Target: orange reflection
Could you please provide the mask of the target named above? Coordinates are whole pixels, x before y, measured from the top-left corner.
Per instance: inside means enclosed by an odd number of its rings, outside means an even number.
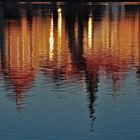
[[[92,41],[93,37],[92,36],[92,32],[93,28],[92,21],[93,17],[92,19],[92,14],[90,14],[88,20],[88,44],[89,48],[92,48]]]
[[[53,31],[54,33],[53,28],[54,24],[53,23],[53,18],[51,18],[51,23],[50,27],[51,25],[50,30],[50,41],[49,39],[50,43],[50,51],[49,56],[50,54],[50,60],[54,59],[53,58],[53,54],[54,46],[54,38]]]
[[[5,30],[5,42],[6,64],[6,72],[10,81],[14,87],[16,94],[19,108],[21,108],[22,97],[22,93],[27,91],[34,80],[35,80],[37,71],[41,70],[45,75],[47,74],[52,77],[56,76],[59,77],[62,73],[67,79],[74,75],[79,74],[78,76],[81,77],[82,83],[85,75],[86,75],[91,85],[88,85],[90,89],[92,94],[94,94],[93,90],[94,91],[97,86],[99,80],[98,75],[100,69],[104,70],[105,74],[112,77],[113,83],[114,94],[117,95],[119,90],[120,82],[125,76],[125,72],[129,71],[131,65],[139,66],[139,39],[140,17],[138,12],[130,17],[125,16],[125,12],[118,12],[114,19],[112,20],[113,14],[109,7],[106,8],[106,14],[102,17],[101,21],[95,21],[92,10],[87,14],[87,18],[82,20],[80,19],[81,17],[76,16],[75,21],[73,18],[73,23],[69,23],[70,21],[65,20],[64,12],[62,8],[58,7],[56,11],[57,15],[57,21],[55,18],[55,13],[51,12],[46,15],[40,14],[40,9],[38,9],[37,14],[33,14],[31,24],[29,24],[26,16],[21,16],[21,19],[15,20],[7,20]],[[86,79],[84,85],[86,85]]]
[[[119,81],[123,78],[125,73],[130,69],[131,64],[138,66],[139,50],[139,25],[140,19],[137,12],[134,16],[134,17],[129,18],[124,16],[123,18],[119,19],[119,14],[114,18],[117,18],[113,20],[110,18],[111,14],[109,10],[108,12],[109,14],[105,15],[100,24],[98,23],[93,27],[94,29],[93,42],[93,49],[91,48],[87,48],[88,44],[90,44],[91,41],[89,39],[87,43],[85,42],[84,49],[84,55],[86,59],[86,62],[88,66],[88,69],[94,73],[99,70],[102,69],[106,72],[106,75],[112,75],[112,77],[114,85],[114,89],[115,95],[117,94],[119,87]]]

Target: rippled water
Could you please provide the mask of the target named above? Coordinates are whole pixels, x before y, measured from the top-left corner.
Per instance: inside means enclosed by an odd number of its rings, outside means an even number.
[[[0,113],[0,139],[5,140],[87,140],[95,139],[98,140],[130,140],[132,139],[139,140],[140,136],[140,44],[140,5],[137,3],[100,3],[96,4],[90,3],[31,3],[6,3],[0,5]]]

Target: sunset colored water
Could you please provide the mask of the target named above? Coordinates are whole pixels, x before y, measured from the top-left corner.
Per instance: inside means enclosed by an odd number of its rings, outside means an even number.
[[[1,3],[0,6],[0,113],[0,138],[3,140],[91,140],[130,140],[132,139],[139,140],[140,136],[140,43],[140,3],[47,3]]]

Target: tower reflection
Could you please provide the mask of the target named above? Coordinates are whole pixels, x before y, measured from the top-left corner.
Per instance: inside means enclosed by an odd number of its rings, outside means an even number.
[[[22,103],[24,95],[27,91],[30,91],[37,76],[38,71],[41,71],[44,75],[52,78],[56,82],[62,81],[61,80],[62,73],[66,79],[70,79],[74,75],[81,77],[85,76],[85,81],[87,92],[89,93],[88,98],[89,96],[88,106],[91,118],[93,122],[96,118],[94,105],[96,100],[96,95],[99,90],[98,87],[100,83],[100,71],[104,71],[106,79],[112,79],[112,85],[108,85],[114,90],[113,96],[118,96],[122,80],[123,82],[127,76],[127,72],[130,70],[132,65],[137,68],[137,74],[139,74],[140,65],[139,62],[140,55],[139,50],[139,42],[140,16],[140,10],[134,10],[133,14],[127,11],[128,7],[124,5],[114,5],[110,4],[106,5],[87,5],[71,4],[59,5],[55,4],[45,5],[19,5],[15,7],[9,5],[1,6],[1,13],[0,26],[2,27],[0,31],[1,53],[1,75],[5,75],[7,81],[10,81],[11,88],[13,89],[16,96],[18,112],[22,109]],[[12,17],[13,13],[8,13],[8,7],[11,11],[19,13]]]

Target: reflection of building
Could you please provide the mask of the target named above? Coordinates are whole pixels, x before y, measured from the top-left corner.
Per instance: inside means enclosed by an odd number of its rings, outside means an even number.
[[[5,47],[4,49],[5,57],[1,57],[5,61],[1,61],[5,63],[5,69],[7,76],[16,92],[17,100],[17,104],[21,107],[23,92],[26,92],[31,86],[36,77],[36,73],[40,70],[46,75],[58,79],[63,74],[66,78],[70,78],[72,75],[85,76],[85,81],[87,89],[89,93],[89,107],[91,116],[94,120],[94,107],[95,95],[98,90],[99,78],[99,73],[100,69],[104,70],[107,77],[112,76],[114,92],[116,95],[119,91],[120,81],[124,78],[125,72],[129,71],[130,65],[139,66],[139,37],[140,21],[139,11],[135,12],[130,16],[128,16],[124,5],[120,6],[114,5],[114,7],[110,5],[100,7],[103,9],[98,8],[101,6],[92,6],[86,5],[82,6],[76,5],[70,7],[54,6],[53,8],[48,6],[46,9],[40,6],[34,5],[36,6],[27,5],[29,6],[27,10],[20,6],[20,14],[16,18],[9,17],[11,18],[6,17],[4,32],[5,40]]]
[[[66,14],[70,20],[66,21],[67,25],[67,30],[69,37],[70,46],[69,46],[73,60],[76,64],[79,70],[85,70],[86,80],[87,89],[89,93],[89,106],[90,116],[94,122],[95,117],[94,114],[94,103],[96,99],[96,92],[98,91],[99,79],[99,71],[103,69],[108,79],[109,78],[112,77],[113,85],[114,95],[118,95],[121,81],[126,75],[129,70],[131,65],[138,66],[139,50],[139,21],[139,12],[134,13],[128,17],[124,10],[124,6],[111,6],[109,5],[105,7],[104,16],[100,15],[96,15],[96,12],[91,8],[86,16],[84,15],[85,11],[81,12],[78,6],[77,11],[77,18],[73,12],[69,13],[69,10]],[[101,16],[103,19],[96,18]],[[114,12],[116,13],[114,17]],[[115,9],[116,11],[112,11]]]
[[[68,47],[67,36],[65,30],[65,21],[63,17],[61,8],[58,8],[57,11],[58,16],[57,21],[58,22],[54,21],[53,14],[52,12],[51,15],[51,16],[46,19],[43,17],[44,23],[41,24],[45,25],[43,27],[48,27],[49,29],[45,31],[44,28],[43,29],[45,34],[46,33],[50,36],[46,37],[43,34],[42,39],[44,36],[44,40],[41,39],[40,42],[42,41],[44,44],[45,40],[48,45],[46,45],[42,44],[42,53],[39,55],[42,55],[42,59],[40,61],[40,66],[42,70],[44,73],[48,73],[50,70],[53,71],[58,74],[59,77],[59,73],[64,73],[67,77],[72,71],[72,66],[70,54]],[[49,23],[48,24],[44,21],[49,21]],[[56,22],[56,24],[53,23]],[[40,28],[39,29],[40,31]]]
[[[21,105],[22,96],[21,94],[27,90],[28,90],[29,86],[35,78],[34,71],[33,61],[35,61],[32,53],[33,53],[30,43],[31,43],[30,30],[27,25],[27,21],[25,17],[22,18],[22,19],[18,21],[16,20],[7,20],[6,24],[5,33],[5,49],[6,61],[5,59],[6,66],[6,70],[7,76],[13,86],[14,87],[17,98],[17,103],[20,107]]]
[[[118,83],[120,79],[121,79],[125,72],[129,70],[131,64],[136,65],[138,65],[139,49],[139,31],[138,33],[139,25],[139,20],[138,13],[132,13],[135,14],[129,17],[125,16],[125,13],[121,13],[122,10],[118,8],[112,6],[110,9],[109,5],[107,8],[106,6],[106,13],[102,20],[103,21],[97,22],[99,21],[94,21],[93,17],[91,22],[91,16],[92,14],[89,15],[88,22],[87,26],[84,31],[84,44],[85,42],[84,51],[84,55],[86,59],[87,65],[91,71],[95,69],[100,70],[98,69],[103,69],[106,73],[106,75],[112,75],[112,78],[114,82],[114,89],[116,92],[116,89],[119,83]],[[111,9],[117,9],[117,10],[114,18],[114,15]],[[91,43],[91,39],[92,41],[92,46]],[[92,39],[91,37],[92,34]]]
[[[57,25],[54,25],[54,19],[52,11],[51,14],[46,16],[42,16],[42,15],[38,13],[41,9],[35,12],[38,14],[33,15],[29,23],[26,16],[26,11],[23,11],[22,16],[18,19],[12,19],[6,20],[5,29],[5,55],[6,71],[7,77],[10,81],[15,91],[17,99],[17,104],[21,109],[22,93],[28,91],[36,77],[36,74],[39,69],[45,73],[52,73],[51,77],[58,76],[63,73],[68,77],[72,71],[72,64],[69,51],[66,40],[65,29],[65,20],[62,20],[62,12],[60,7],[57,11],[58,17]]]
[[[26,18],[22,18],[22,20],[18,22],[17,21],[13,21],[11,20],[7,21],[5,32],[5,45],[6,61],[7,69],[6,71],[8,76],[12,82],[16,89],[17,94],[18,92],[21,93],[24,86],[27,86],[34,78],[34,68],[32,62],[33,61],[35,61],[33,56],[31,47],[30,42],[31,42],[30,37],[30,29],[28,29],[27,24]]]

